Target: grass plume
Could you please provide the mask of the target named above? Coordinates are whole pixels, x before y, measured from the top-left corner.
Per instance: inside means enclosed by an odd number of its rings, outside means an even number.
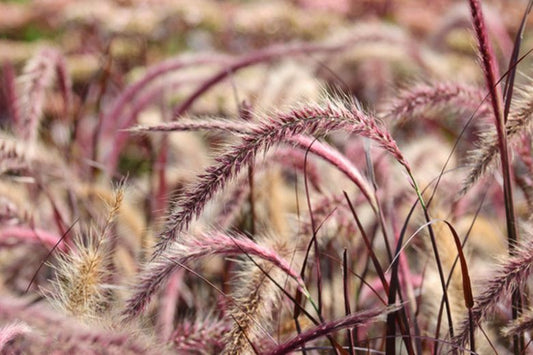
[[[346,105],[341,102],[330,100],[324,106],[310,105],[284,113],[279,113],[259,123],[246,134],[242,138],[240,145],[231,148],[216,159],[218,164],[211,167],[199,177],[199,182],[186,193],[178,202],[173,212],[168,218],[166,230],[161,236],[155,251],[155,256],[161,254],[170,242],[176,239],[176,234],[186,228],[193,218],[200,213],[207,201],[244,167],[253,163],[258,152],[267,150],[272,146],[284,141],[293,136],[303,134],[323,135],[334,130],[342,130],[360,135],[374,140],[393,155],[397,160],[409,170],[409,166],[393,139],[384,129],[377,124],[374,118],[368,116],[359,110],[354,104]]]
[[[96,319],[108,309],[110,300],[111,262],[111,251],[109,230],[118,212],[123,199],[124,190],[120,186],[117,191],[114,203],[110,208],[106,221],[100,232],[91,231],[85,236],[78,236],[70,250],[59,254],[57,263],[54,267],[57,275],[54,284],[54,290],[49,293],[55,304],[74,316],[90,321]]]
[[[300,287],[304,285],[298,273],[294,271],[288,263],[278,255],[275,250],[260,245],[242,236],[233,236],[218,232],[204,233],[197,235],[192,235],[182,240],[172,243],[166,251],[148,264],[141,276],[134,294],[128,301],[124,314],[129,318],[137,316],[145,307],[150,298],[170,275],[170,274],[184,265],[203,257],[213,256],[218,254],[227,256],[232,255],[252,255],[269,262],[281,269],[284,273],[297,281]]]
[[[468,339],[471,323],[476,327],[482,322],[487,314],[496,307],[502,299],[508,298],[515,292],[522,292],[528,278],[532,271],[533,255],[533,243],[530,241],[518,247],[515,255],[509,257],[498,269],[491,279],[485,282],[480,288],[482,291],[475,299],[474,307],[471,309],[473,321],[472,323],[467,320],[463,321],[460,332],[454,339],[454,343],[459,346],[463,346]]]

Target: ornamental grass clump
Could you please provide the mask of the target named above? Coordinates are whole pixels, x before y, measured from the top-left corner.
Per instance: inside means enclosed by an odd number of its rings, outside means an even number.
[[[528,77],[531,1],[510,5],[501,0],[483,4],[478,0],[428,2],[422,7],[415,1],[340,2],[336,6],[322,1],[265,2],[175,1],[155,1],[147,8],[136,0],[119,3],[107,0],[89,5],[79,1],[1,4],[0,12],[28,13],[14,21],[2,18],[0,89],[0,348],[1,354],[162,354],[358,354],[529,353],[533,325],[530,300],[532,258],[531,221],[533,212],[532,85]]]

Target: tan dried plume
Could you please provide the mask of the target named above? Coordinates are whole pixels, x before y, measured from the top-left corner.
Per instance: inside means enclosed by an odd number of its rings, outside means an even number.
[[[242,270],[237,276],[237,288],[233,295],[233,300],[229,313],[234,323],[232,328],[225,336],[224,341],[226,345],[223,354],[252,354],[256,350],[260,350],[263,345],[273,345],[270,334],[274,322],[281,313],[280,305],[283,292],[272,280],[282,287],[286,285],[287,276],[284,272],[265,261],[256,261],[246,260],[243,264]],[[287,255],[290,251],[285,243],[271,240],[272,246],[280,255]]]
[[[53,284],[53,290],[46,293],[58,307],[70,314],[87,321],[97,320],[109,306],[110,286],[110,271],[112,252],[109,243],[109,231],[122,203],[124,193],[122,185],[117,190],[114,202],[110,209],[104,225],[98,233],[91,229],[87,235],[78,235],[74,240],[74,245],[66,252],[59,254],[57,264],[53,266],[56,271],[56,278]]]
[[[465,181],[461,192],[464,193],[477,181],[488,172],[492,171],[496,167],[499,160],[498,136],[496,131],[491,127],[481,135],[478,148],[470,152],[471,169]],[[528,85],[520,89],[520,99],[516,100],[516,103],[510,112],[509,117],[506,123],[506,127],[508,144],[515,145],[519,142],[520,136],[525,133],[531,134],[533,130],[533,126],[531,118],[533,111],[533,96],[531,93],[533,89],[533,79]]]

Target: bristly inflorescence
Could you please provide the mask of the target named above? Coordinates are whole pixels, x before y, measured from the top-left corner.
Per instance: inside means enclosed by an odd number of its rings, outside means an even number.
[[[29,300],[18,299],[11,297],[0,297],[0,319],[13,322],[9,324],[20,327],[10,330],[15,331],[20,341],[13,339],[3,344],[2,353],[26,353],[30,354],[42,353],[44,348],[49,352],[58,354],[79,353],[86,353],[95,354],[100,353],[117,354],[151,354],[155,352],[165,354],[164,348],[151,343],[145,337],[140,334],[135,335],[112,329],[90,327],[62,313],[35,304]]]
[[[19,321],[17,321],[5,326],[0,328],[0,352],[4,348],[5,344],[14,339],[18,336],[27,333],[31,332],[32,330],[28,325]]]
[[[192,262],[204,257],[211,257],[215,255],[222,255],[226,256],[237,255],[253,256],[269,262],[283,271],[285,275],[297,281],[299,287],[304,285],[300,276],[275,250],[261,245],[242,236],[237,235],[233,236],[216,231],[211,233],[205,232],[199,235],[191,235],[179,241],[174,242],[160,255],[153,260],[142,273],[134,294],[129,299],[124,314],[127,318],[132,318],[138,315],[145,307],[151,297],[171,274]]]
[[[516,255],[509,257],[498,269],[494,276],[480,287],[482,291],[475,299],[475,304],[471,311],[472,313],[473,323],[466,319],[463,322],[459,333],[453,340],[456,345],[463,346],[468,339],[470,330],[470,324],[474,324],[476,328],[489,312],[495,308],[502,299],[509,298],[514,291],[521,291],[526,283],[528,278],[533,270],[533,243],[529,241],[516,249]]]
[[[353,104],[347,105],[337,100],[330,100],[325,105],[310,104],[297,109],[268,116],[252,127],[247,133],[242,135],[242,139],[239,145],[231,147],[216,159],[216,164],[208,168],[205,173],[199,176],[197,183],[180,198],[174,210],[168,218],[167,226],[156,247],[155,256],[161,254],[166,248],[169,243],[177,238],[177,234],[187,227],[194,217],[200,214],[207,202],[245,167],[251,165],[258,153],[297,135],[306,134],[318,136],[322,136],[330,132],[338,130],[360,135],[374,140],[383,148],[389,152],[410,172],[410,167],[391,136],[385,129],[379,126],[374,118],[365,114]]]
[[[471,169],[464,183],[463,192],[465,192],[478,180],[489,171],[495,167],[500,156],[497,133],[493,130],[486,130],[481,136],[478,148],[470,152]],[[510,145],[518,145],[521,134],[531,134],[533,127],[531,118],[533,113],[533,102],[531,99],[531,84],[530,84],[521,89],[521,97],[512,108],[506,123],[506,133]]]
[[[27,64],[24,70],[24,75],[19,78],[20,91],[17,104],[20,115],[20,121],[15,122],[14,131],[21,138],[30,143],[34,143],[36,139],[44,105],[46,91],[52,84],[55,77],[57,77],[66,109],[70,104],[71,99],[70,90],[70,79],[65,68],[66,64],[62,56],[56,49],[44,49]]]
[[[56,272],[56,278],[53,284],[53,290],[48,292],[48,296],[53,300],[57,307],[78,318],[91,322],[100,317],[109,308],[111,301],[111,284],[112,246],[110,230],[122,204],[124,195],[123,187],[124,181],[122,181],[117,191],[113,204],[109,207],[109,211],[103,226],[99,231],[90,230],[87,235],[77,235],[71,248],[59,252],[57,264],[53,266]]]
[[[56,268],[57,278],[54,284],[54,290],[50,295],[56,305],[61,309],[74,316],[91,321],[98,318],[106,310],[108,306],[107,284],[110,276],[109,267],[110,260],[107,250],[108,246],[97,241],[94,235],[89,235],[86,245],[78,238],[76,249],[72,250],[68,253],[61,254]]]
[[[214,316],[210,316],[203,319],[192,322],[188,320],[185,320],[178,325],[171,336],[171,339],[176,349],[180,351],[195,352],[202,354],[207,354],[220,353],[224,347],[224,335],[230,330],[230,326],[227,321],[214,318]]]
[[[512,322],[502,329],[503,334],[508,337],[513,336],[529,331],[533,328],[533,312],[531,308],[523,313],[520,317]]]
[[[430,112],[443,110],[459,110],[475,113],[479,116],[485,116],[489,114],[487,105],[483,103],[484,93],[480,88],[462,83],[444,83],[439,82],[427,84],[418,84],[400,91],[388,106],[385,112],[386,117],[397,120],[401,123],[409,118],[421,116],[422,118]]]
[[[273,268],[263,261],[255,262],[245,260],[241,271],[234,281],[240,285],[232,296],[232,300],[229,311],[233,324],[231,330],[224,335],[224,346],[223,354],[237,354],[252,353],[261,350],[265,344],[271,344],[276,342],[270,336],[276,321],[280,319],[282,310],[272,312],[276,307],[282,304],[283,293],[281,288],[284,284],[285,274]]]

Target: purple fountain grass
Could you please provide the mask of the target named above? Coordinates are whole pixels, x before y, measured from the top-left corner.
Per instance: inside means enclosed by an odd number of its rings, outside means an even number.
[[[304,135],[298,135],[286,138],[287,143],[293,144],[302,150],[297,152],[293,149],[288,150],[292,156],[299,154],[299,164],[293,164],[291,165],[306,173],[309,180],[313,186],[318,189],[320,178],[316,172],[313,164],[308,162],[305,166],[305,155],[302,151],[308,151],[315,154],[330,163],[343,173],[358,186],[374,208],[376,203],[370,185],[355,166],[339,152],[331,146]],[[242,134],[249,133],[254,126],[249,124],[232,121],[199,120],[199,121],[184,122],[184,125],[179,124],[181,122],[174,122],[164,125],[154,126],[155,130],[160,131],[165,131],[169,127],[176,131],[182,130],[211,129],[217,129]],[[272,159],[276,161],[284,161],[283,149],[280,153],[278,150]],[[150,130],[152,127],[145,127],[140,130]]]
[[[27,325],[21,322],[15,322],[0,328],[0,352],[8,342],[16,338],[17,336],[22,335],[31,331],[31,328]]]
[[[286,140],[293,143],[301,148],[313,153],[330,163],[340,171],[353,182],[354,182],[368,201],[373,209],[376,210],[377,203],[369,182],[364,178],[356,167],[343,155],[340,152],[330,145],[316,140],[310,137],[302,135],[298,135]]]
[[[25,323],[35,331],[19,335],[21,340],[12,344],[8,343],[3,350],[7,353],[41,353],[45,348],[49,353],[64,354],[80,353],[89,354],[96,354],[104,352],[110,354],[137,354],[166,353],[159,345],[149,343],[138,331],[128,331],[123,328],[120,332],[111,326],[107,328],[90,328],[86,325],[55,311],[50,310],[45,304],[41,303],[36,304],[30,300],[17,299],[5,296],[0,298],[0,319],[11,322],[18,321]]]
[[[469,2],[472,14],[474,29],[476,33],[484,75],[494,115],[497,135],[498,146],[503,173],[506,213],[508,228],[508,237],[511,250],[512,244],[516,242],[517,233],[516,232],[511,182],[509,170],[510,165],[509,160],[508,149],[507,132],[503,115],[501,93],[497,85],[498,71],[496,64],[495,58],[485,25],[479,0],[470,0]]]
[[[129,129],[130,132],[166,132],[187,131],[206,130],[211,131],[215,130],[228,133],[232,133],[241,135],[249,132],[254,125],[245,121],[236,121],[224,119],[202,118],[204,119],[188,119],[184,118],[174,122],[169,122],[151,126],[139,126]],[[282,164],[299,170],[306,173],[310,182],[318,192],[320,189],[320,176],[315,165],[310,161],[306,166],[304,163],[305,153],[301,150],[306,150],[313,141],[300,141],[304,138],[297,137],[290,140],[295,144],[300,145],[301,151],[291,147],[281,148],[274,154],[269,155],[265,160],[265,163],[259,166],[260,170],[264,170],[272,162],[278,162]],[[235,195],[222,204],[224,206],[224,212],[219,215],[216,225],[224,229],[231,220],[242,202],[244,197],[248,193],[246,181],[249,177],[240,177],[236,184]],[[363,181],[362,177],[355,169],[351,169],[347,176]],[[329,156],[324,157],[331,162],[334,161],[333,156],[336,154],[339,158],[336,160],[343,160],[342,156],[338,153],[330,152]],[[315,147],[310,150],[314,152],[320,150]],[[370,191],[370,187],[366,187],[366,191]],[[344,162],[346,166],[350,163]],[[322,143],[316,143],[318,146]]]
[[[268,171],[274,163],[299,171],[304,172],[304,169],[311,184],[316,191],[320,191],[321,177],[317,166],[309,161],[305,167],[303,161],[306,153],[301,150],[290,147],[284,148],[282,147],[273,154],[269,154],[261,164],[257,164],[254,168],[254,175],[260,174]],[[216,214],[214,226],[222,230],[229,228],[239,212],[250,192],[248,181],[249,177],[246,175],[240,175],[232,185],[228,194],[219,201],[220,208]]]
[[[129,354],[133,355],[138,354],[148,354],[158,353],[165,354],[169,352],[161,346],[157,346],[148,342],[143,343],[142,338],[137,334],[129,334],[108,332],[99,332],[89,331],[85,333],[63,334],[58,335],[58,347],[63,343],[63,354],[82,353],[102,354],[102,353],[119,355],[124,354]],[[60,350],[57,351],[61,354]]]
[[[229,149],[216,159],[217,164],[210,167],[199,178],[199,182],[180,198],[176,207],[168,218],[166,230],[161,236],[157,244],[154,256],[161,254],[165,249],[167,244],[176,239],[176,234],[186,228],[195,216],[200,214],[206,203],[231,179],[243,168],[252,164],[257,154],[261,151],[266,151],[274,145],[290,140],[298,142],[311,150],[317,150],[318,145],[312,144],[313,139],[295,137],[302,134],[323,135],[331,131],[342,130],[369,138],[375,141],[383,148],[392,154],[394,158],[410,172],[410,167],[391,136],[386,130],[378,125],[373,117],[368,116],[362,112],[353,104],[349,106],[337,101],[331,100],[325,105],[309,105],[283,113],[276,114],[263,121],[258,123],[246,133],[242,135],[242,139],[240,144]],[[351,164],[345,166],[346,159],[338,155],[333,158],[332,149],[321,152],[332,157],[338,166],[347,168],[343,172],[348,175],[358,171]],[[373,201],[371,189],[363,192],[369,201]],[[354,182],[360,182],[359,175]]]
[[[109,235],[114,220],[117,216],[124,197],[123,180],[118,187],[113,204],[109,207],[109,211],[103,226],[98,232],[91,231],[85,236],[79,235],[74,240],[73,246],[56,256],[58,261],[53,267],[56,272],[56,279],[52,282],[53,288],[47,295],[57,307],[76,317],[90,322],[99,319],[105,310],[109,307],[110,299],[112,264],[115,245]]]
[[[473,26],[476,34],[485,80],[493,110],[495,121],[503,180],[503,190],[506,219],[508,249],[510,255],[514,255],[516,251],[515,247],[519,240],[514,207],[513,192],[513,187],[511,179],[511,166],[508,149],[508,143],[506,125],[506,118],[504,114],[502,96],[496,81],[499,75],[496,61],[485,25],[480,0],[469,0],[470,7],[473,21]],[[513,319],[517,319],[522,310],[522,295],[515,289],[512,296],[512,305],[511,310]],[[525,340],[522,334],[513,337],[513,350],[515,355],[521,354],[525,348]],[[509,96],[506,100],[510,100]]]
[[[8,132],[0,136],[0,287],[0,353],[109,354],[271,354],[333,352],[341,354],[371,353],[486,352],[485,342],[474,346],[475,329],[481,326],[495,349],[508,349],[513,341],[516,355],[527,352],[523,334],[533,329],[532,309],[521,313],[533,264],[533,242],[527,227],[523,229],[528,241],[518,241],[511,198],[520,198],[521,224],[533,206],[532,85],[525,85],[519,102],[513,89],[516,65],[532,53],[520,57],[522,36],[527,43],[533,32],[524,30],[533,1],[529,0],[518,32],[509,25],[521,15],[513,9],[504,23],[495,12],[484,20],[480,0],[468,0],[481,55],[476,65],[466,32],[468,11],[447,0],[421,7],[414,1],[399,1],[401,6],[344,0],[350,11],[341,17],[315,11],[303,21],[287,7],[271,2],[216,4],[217,0],[200,0],[202,7],[161,4],[139,9],[133,0],[117,6],[111,0],[82,10],[71,0],[63,0],[34,44],[28,42],[23,28],[17,25],[0,47],[20,42],[22,50],[3,51],[0,118]],[[468,271],[492,268],[488,253],[498,251],[505,208],[510,254],[496,269],[496,275],[473,290],[479,298],[471,296]],[[454,165],[474,143],[480,146],[474,153],[468,195],[456,196],[457,176],[464,171]],[[133,190],[118,213],[118,201],[107,219],[101,212],[114,202],[109,184],[127,173]],[[504,195],[497,180],[484,188],[475,182],[499,163],[503,167]],[[438,243],[441,233],[433,224],[443,212],[456,243]],[[474,221],[466,233],[477,246],[467,261],[459,237],[471,216]],[[424,218],[428,241],[404,242]],[[48,49],[28,55],[40,41],[52,43],[58,38],[66,53]],[[507,85],[500,93],[497,61],[509,63]],[[42,14],[24,2],[16,6],[41,24]],[[448,272],[457,251],[462,273]],[[464,300],[469,312],[467,320],[455,303]],[[66,23],[71,30],[65,37],[56,32]],[[317,99],[317,88],[330,84],[323,97]],[[183,50],[192,52],[165,60],[170,53]],[[92,21],[93,13],[105,15],[108,21]],[[506,32],[517,33],[513,49]],[[488,33],[498,44],[494,55]],[[483,131],[495,119],[497,129]],[[233,21],[220,21],[222,11]],[[282,38],[284,43],[260,47]],[[505,11],[505,0],[494,0]],[[305,43],[302,38],[324,39]],[[513,150],[515,162],[504,149]],[[284,108],[282,103],[303,103]],[[452,153],[445,153],[456,138]],[[361,20],[351,28],[353,16]],[[19,61],[30,57],[25,68]],[[195,51],[211,47],[212,53]]]
[[[496,308],[502,299],[510,297],[516,291],[521,292],[526,283],[529,276],[533,270],[533,242],[529,241],[522,246],[517,246],[515,255],[508,258],[499,268],[494,276],[480,287],[482,291],[475,299],[475,304],[472,309],[473,325],[477,327],[487,314]],[[461,325],[460,333],[453,339],[456,345],[463,346],[469,338],[470,330],[470,321],[466,318]]]
[[[509,337],[515,336],[531,330],[533,327],[533,309],[528,309],[517,319],[512,322],[503,328],[502,331],[503,335]]]
[[[320,177],[312,163],[305,164],[305,153],[301,151],[309,151],[329,162],[336,167],[357,185],[369,199],[372,205],[375,205],[370,186],[362,176],[356,167],[339,152],[329,145],[316,140],[312,138],[301,135],[297,135],[293,137],[287,137],[287,143],[291,143],[302,150],[300,151],[289,149],[285,150],[281,149],[277,151],[271,160],[286,162],[285,154],[288,154],[292,158],[291,165],[301,171],[306,173],[309,180],[315,189],[320,190],[319,185]],[[222,131],[226,131],[243,134],[249,132],[254,125],[232,121],[197,120],[186,122],[173,122],[166,125],[162,125],[150,127],[140,128],[142,130],[150,131],[153,127],[155,131],[165,131],[169,128],[173,128],[174,131],[204,129],[218,129]],[[294,157],[299,160],[294,161]]]
[[[223,230],[229,228],[239,212],[246,199],[249,194],[249,185],[242,181],[242,183],[236,183],[234,189],[229,193],[228,197],[223,200],[222,207],[216,215],[214,225]]]
[[[483,100],[485,93],[478,87],[457,83],[441,83],[439,82],[430,84],[418,84],[399,92],[397,96],[390,102],[384,112],[385,117],[397,120],[401,123],[414,116],[422,115],[427,116],[427,111],[442,110],[458,110],[472,112],[477,110],[477,114],[481,116],[487,116],[490,112],[486,104],[477,109],[479,105]]]
[[[228,355],[233,354],[245,354],[261,352],[264,346],[275,342],[271,335],[276,322],[280,320],[283,311],[282,305],[283,288],[287,288],[286,281],[287,276],[280,269],[276,269],[262,261],[257,262],[249,259],[244,261],[239,273],[235,277],[235,289],[232,293],[230,306],[228,312],[233,324],[229,332],[225,333],[223,341],[225,345],[222,354]],[[272,248],[285,255],[290,253],[285,243],[274,241]],[[271,310],[278,308],[277,313]]]
[[[28,62],[24,69],[23,75],[18,78],[21,86],[21,91],[18,96],[19,100],[18,104],[20,115],[20,121],[15,122],[14,130],[19,137],[30,143],[34,142],[36,139],[45,101],[45,92],[52,84],[55,76],[57,76],[64,97],[66,108],[70,103],[70,80],[67,74],[64,61],[60,53],[53,49],[44,49]]]
[[[151,297],[172,273],[187,264],[200,258],[216,255],[248,255],[255,256],[270,262],[279,268],[296,281],[300,288],[305,285],[298,272],[296,271],[272,249],[262,246],[241,235],[233,236],[218,232],[211,232],[192,236],[188,236],[174,242],[160,255],[150,262],[140,276],[133,295],[129,299],[123,313],[128,320],[136,317],[145,307]]]
[[[171,340],[174,348],[180,351],[193,352],[207,355],[215,353],[220,353],[224,347],[223,336],[231,329],[230,324],[226,321],[209,316],[204,319],[197,319],[193,321],[187,320],[180,322],[171,336]]]
[[[486,81],[487,87],[491,97],[491,103],[494,109],[494,113],[496,118],[502,113],[498,108],[501,104],[501,98],[497,99],[500,95],[498,87],[496,86],[497,80],[500,76],[495,55],[487,31],[480,1],[478,0],[469,0],[474,29],[477,40],[480,53],[480,58]]]
[[[19,137],[30,142],[34,141],[37,135],[37,131],[44,105],[45,93],[46,88],[51,85],[54,78],[54,62],[49,52],[41,52],[25,65],[23,77],[18,79],[22,80],[23,86],[20,93],[18,105],[20,114],[20,122],[15,122],[14,130]]]
[[[67,313],[79,318],[90,322],[98,319],[107,308],[109,301],[107,292],[109,288],[108,281],[111,275],[109,247],[99,242],[92,234],[88,236],[89,241],[85,247],[79,238],[74,242],[75,248],[70,248],[68,253],[59,254],[57,263],[54,267],[56,271],[56,279],[53,283],[53,291],[48,291],[47,295],[53,304]]]
[[[335,321],[330,321],[311,328],[303,332],[292,339],[269,350],[266,354],[273,355],[277,355],[286,354],[299,348],[308,342],[343,329],[352,328],[378,321],[385,321],[385,317],[389,313],[397,310],[401,307],[395,306],[382,309],[375,309],[365,310],[351,314]]]
[[[176,121],[147,126],[140,125],[127,130],[132,133],[149,132],[173,132],[186,131],[207,130],[211,131],[218,130],[222,132],[240,134],[246,134],[254,127],[254,123],[243,121],[238,121],[216,118],[210,118],[194,119],[182,118],[178,121]],[[289,148],[279,148],[271,159],[282,163],[287,166],[291,166],[302,172],[304,171],[304,161],[305,155],[302,151]],[[306,171],[309,180],[315,189],[320,190],[320,176],[314,164],[307,162]],[[298,139],[289,139],[294,141],[294,143],[298,145]],[[307,146],[301,148],[306,150]],[[299,145],[303,146],[302,141]]]
[[[185,131],[208,130],[218,130],[224,132],[242,134],[248,133],[254,126],[253,124],[245,121],[239,121],[217,118],[209,118],[195,119],[181,118],[177,121],[169,122],[154,125],[146,126],[141,125],[130,128],[128,131],[133,133],[148,132],[172,132]]]
[[[481,140],[477,149],[472,151],[470,159],[472,166],[466,179],[463,186],[462,193],[466,192],[473,184],[489,171],[493,169],[500,155],[499,146],[499,139],[497,133],[492,130],[488,130],[481,135]],[[533,100],[530,91],[533,86],[529,84],[521,90],[521,100],[518,100],[512,110],[506,123],[506,133],[508,141],[510,145],[517,145],[523,133],[531,134],[533,131],[533,126],[531,118],[533,111]]]

